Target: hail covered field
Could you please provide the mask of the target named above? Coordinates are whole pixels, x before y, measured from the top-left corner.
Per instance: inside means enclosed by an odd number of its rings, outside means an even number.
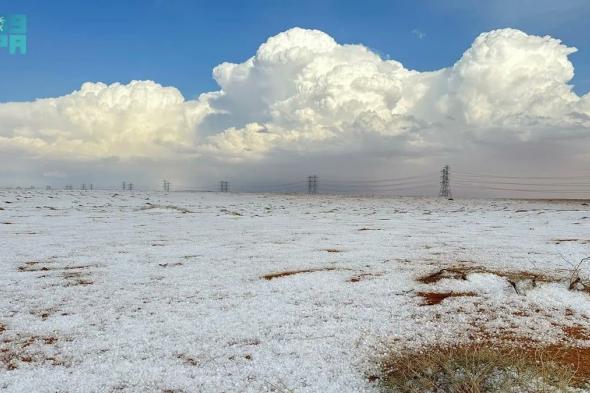
[[[567,289],[573,265],[590,254],[590,208],[581,201],[461,200],[329,196],[197,193],[135,193],[0,190],[0,390],[7,392],[378,392],[378,358],[388,350],[471,340],[481,331],[510,333],[541,341],[577,340],[577,345],[589,345],[588,336],[567,337],[573,329],[590,329],[590,295],[585,291]]]

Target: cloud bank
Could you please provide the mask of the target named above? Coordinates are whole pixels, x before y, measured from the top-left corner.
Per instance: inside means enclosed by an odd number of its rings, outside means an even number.
[[[590,95],[578,96],[569,84],[574,75],[574,67],[567,56],[577,51],[554,38],[535,36],[511,28],[482,33],[453,66],[430,72],[411,71],[395,60],[385,60],[365,46],[341,44],[322,31],[294,28],[269,38],[245,63],[221,63],[212,71],[220,91],[202,94],[197,100],[186,100],[176,88],[163,86],[151,81],[134,81],[128,84],[85,83],[79,90],[63,97],[40,99],[33,102],[0,104],[0,151],[5,158],[46,163],[40,173],[67,172],[67,163],[85,162],[90,171],[94,162],[114,161],[120,164],[174,162],[175,170],[195,174],[195,168],[217,168],[214,172],[239,173],[240,168],[250,170],[258,165],[270,171],[274,159],[283,162],[310,157],[319,172],[332,161],[354,158],[361,168],[358,172],[375,173],[374,164],[367,164],[375,157],[405,166],[417,163],[425,165],[445,159],[461,164],[483,155],[498,157],[513,151],[515,161],[522,159],[522,150],[531,153],[529,159],[555,144],[556,161],[567,159],[573,167],[590,163],[588,152],[590,133]]]

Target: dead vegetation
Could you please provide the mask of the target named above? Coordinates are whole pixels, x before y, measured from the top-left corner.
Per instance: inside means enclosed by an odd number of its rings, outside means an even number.
[[[422,297],[424,301],[423,306],[427,306],[440,304],[445,299],[453,297],[474,297],[478,294],[471,292],[418,292],[417,294]]]
[[[584,291],[590,293],[590,279],[586,274],[586,277],[583,273],[584,267],[587,262],[590,262],[590,257],[587,257],[580,260],[576,265],[572,266],[571,273],[569,280],[568,290],[579,290]]]
[[[455,266],[453,267],[445,268],[429,274],[419,277],[418,281],[425,284],[433,284],[445,279],[467,280],[467,275],[477,273],[486,274],[493,274],[497,276],[505,278],[514,288],[518,282],[527,281],[531,281],[533,286],[540,282],[555,282],[560,280],[557,278],[548,276],[544,274],[528,272],[526,271],[500,271],[477,266]]]
[[[17,270],[20,272],[35,272],[46,271],[63,270],[65,271],[70,270],[87,269],[96,266],[92,265],[85,265],[63,266],[58,266],[50,264],[49,262],[29,261],[18,267]]]
[[[578,347],[565,344],[542,345],[523,340],[496,338],[478,342],[453,346],[434,346],[411,352],[389,354],[381,362],[381,375],[371,377],[380,380],[384,392],[409,393],[435,392],[456,393],[517,392],[567,392],[579,387],[586,387],[590,379],[590,348]]]
[[[164,268],[168,267],[172,267],[183,266],[183,263],[181,262],[176,262],[174,263],[160,263],[157,265]]]
[[[317,272],[328,271],[349,270],[345,269],[333,267],[325,267],[323,268],[319,268],[305,269],[289,271],[271,273],[261,276],[262,279],[269,280],[290,276],[298,274]]]
[[[371,377],[379,380],[384,391],[404,393],[420,392],[471,393],[498,392],[568,392],[578,388],[590,388],[590,332],[583,323],[573,321],[571,325],[561,326],[557,322],[552,324],[564,332],[557,342],[548,344],[540,342],[528,337],[516,337],[513,330],[496,329],[492,332],[479,329],[468,335],[469,341],[463,344],[445,346],[438,344],[418,350],[392,352],[381,361],[381,375]],[[589,257],[572,266],[568,273],[557,277],[524,271],[501,271],[469,265],[457,265],[438,270],[418,278],[422,284],[433,284],[445,279],[468,280],[468,274],[479,273],[495,274],[510,283],[517,294],[523,294],[523,288],[535,287],[539,283],[560,282],[570,290],[587,290],[589,281],[583,273],[583,268]],[[445,292],[425,291],[417,293],[427,306],[439,304],[449,297],[478,296],[468,292]],[[566,315],[573,316],[573,311],[566,309]],[[529,316],[526,312],[514,316]]]
[[[590,242],[590,240],[579,239],[575,238],[565,238],[563,239],[555,239],[551,240],[555,243],[554,244],[560,245],[558,244],[569,242],[575,242],[583,244],[589,244]]]
[[[222,213],[224,213],[229,215],[238,216],[242,216],[242,214],[236,211],[229,210],[229,209],[224,208],[219,211]]]
[[[148,202],[145,206],[141,207],[137,210],[142,211],[154,209],[164,209],[175,210],[180,212],[184,214],[190,213],[194,213],[191,210],[181,207],[173,205],[167,205],[153,204]]]
[[[191,366],[197,366],[199,365],[199,361],[195,358],[191,356],[184,354],[178,354],[177,357],[180,360],[184,363]]]
[[[63,286],[67,287],[74,286],[85,286],[94,284],[90,277],[88,269],[97,266],[95,265],[85,265],[63,266],[57,265],[50,261],[45,262],[33,261],[29,261],[16,268],[18,272],[28,273],[33,272],[55,272],[56,275],[63,278],[64,282]],[[49,276],[49,274],[38,276],[38,278],[45,278]]]
[[[58,342],[58,338],[53,336],[18,336],[14,338],[6,338],[0,341],[0,367],[10,371],[18,368],[24,364],[47,364],[55,366],[61,366],[66,365],[66,362],[56,354],[54,354],[55,350],[53,346]]]
[[[378,277],[383,275],[383,273],[362,273],[355,275],[348,279],[347,282],[354,283],[366,280],[372,277]]]
[[[442,269],[438,271],[419,277],[418,281],[424,284],[432,284],[437,282],[443,279],[448,279],[467,280],[467,274],[475,271],[475,268],[471,267],[464,267],[453,267]]]

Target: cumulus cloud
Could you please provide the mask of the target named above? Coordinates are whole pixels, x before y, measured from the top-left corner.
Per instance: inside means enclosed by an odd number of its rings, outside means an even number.
[[[397,156],[435,155],[476,143],[535,143],[542,140],[590,136],[588,96],[578,97],[568,83],[574,75],[574,67],[567,57],[576,51],[553,38],[528,35],[515,29],[504,29],[481,34],[453,66],[433,72],[411,71],[395,60],[385,60],[362,45],[340,45],[321,31],[293,29],[269,39],[254,56],[241,64],[222,64],[213,71],[222,90],[208,102],[217,112],[209,117],[217,120],[204,126],[220,125],[199,149],[233,158],[258,159],[275,151],[316,152],[356,152]]]
[[[197,142],[193,130],[195,125],[208,111],[206,103],[196,101],[187,103],[180,92],[174,88],[161,86],[151,81],[134,81],[125,86],[117,83],[108,86],[102,83],[84,83],[81,89],[63,97],[40,99],[33,102],[0,104],[0,149],[13,149],[37,156],[59,157],[73,159],[93,159],[109,157],[127,158],[164,156],[193,151]]]
[[[555,38],[535,36],[513,29],[497,30],[481,34],[454,65],[432,72],[421,72],[405,68],[400,62],[384,59],[363,45],[340,44],[322,31],[294,28],[270,38],[258,48],[256,54],[242,63],[223,63],[213,69],[213,76],[220,87],[219,91],[204,94],[197,100],[185,100],[178,90],[149,81],[136,81],[126,85],[118,84],[86,83],[77,91],[62,97],[37,100],[33,102],[0,104],[0,150],[20,151],[29,156],[93,160],[108,158],[195,159],[203,165],[211,160],[245,163],[261,161],[283,154],[317,154],[398,157],[430,157],[480,145],[501,144],[537,144],[541,141],[580,140],[587,144],[590,133],[590,95],[578,96],[569,84],[575,72],[568,56],[576,51]]]

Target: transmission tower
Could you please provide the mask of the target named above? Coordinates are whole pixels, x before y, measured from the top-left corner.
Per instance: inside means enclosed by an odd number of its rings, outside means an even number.
[[[441,177],[439,197],[450,198],[452,198],[452,193],[451,193],[449,176],[450,172],[450,169],[448,165],[445,165],[441,171]]]
[[[124,180],[122,183],[122,190],[126,190],[127,188],[127,184]]]
[[[128,185],[128,189],[129,191],[133,191],[133,183],[130,182]]]
[[[163,191],[168,192],[170,191],[170,182],[166,180],[163,180]]]
[[[221,181],[220,184],[220,192],[229,192],[229,182],[225,181]]]
[[[317,194],[318,182],[318,176],[316,175],[311,175],[313,176],[308,176],[308,193],[311,194]]]

